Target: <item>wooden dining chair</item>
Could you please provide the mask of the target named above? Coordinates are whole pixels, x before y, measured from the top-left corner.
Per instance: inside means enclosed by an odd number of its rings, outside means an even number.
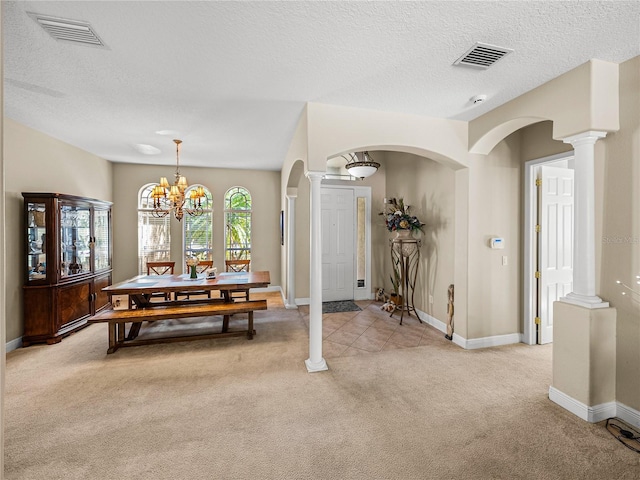
[[[250,259],[232,259],[230,260],[225,260],[225,270],[228,272],[250,272]]]
[[[152,262],[147,262],[147,275],[157,275],[174,274],[175,261],[154,261]],[[152,298],[157,297],[163,298],[165,300],[170,300],[170,295],[167,293],[163,294],[152,294]]]
[[[211,290],[202,291],[178,292],[175,293],[175,300],[177,300],[181,297],[186,297],[184,298],[189,299],[191,295],[201,295],[206,294],[207,298],[211,298]],[[205,272],[205,271],[213,266],[213,260],[206,260],[204,261],[199,261],[198,265],[196,265],[196,272],[200,274]],[[187,273],[191,272],[188,264],[185,264]]]
[[[147,275],[155,275],[172,274],[174,273],[175,263],[174,261],[158,261],[154,262],[147,262]]]
[[[225,271],[230,272],[250,272],[250,259],[232,259],[230,260],[225,260]],[[230,298],[241,298],[248,301],[249,299],[249,289],[238,289],[230,291]]]

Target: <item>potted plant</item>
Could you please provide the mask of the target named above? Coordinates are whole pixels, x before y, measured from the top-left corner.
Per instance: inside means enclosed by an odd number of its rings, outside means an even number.
[[[387,202],[388,206],[386,211],[378,213],[385,217],[385,225],[389,232],[396,232],[396,237],[400,237],[404,234],[408,239],[415,230],[422,230],[424,224],[414,215],[410,215],[411,207],[404,204],[403,198],[392,198]]]

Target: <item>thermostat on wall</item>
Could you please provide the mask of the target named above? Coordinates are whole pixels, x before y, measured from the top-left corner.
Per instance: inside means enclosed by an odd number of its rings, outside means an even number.
[[[491,240],[490,244],[492,249],[503,249],[504,247],[504,239],[499,237],[493,237],[495,238],[491,238]]]

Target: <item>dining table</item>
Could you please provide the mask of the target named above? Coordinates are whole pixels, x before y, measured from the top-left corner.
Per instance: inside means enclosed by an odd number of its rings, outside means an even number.
[[[113,308],[104,309],[89,319],[89,323],[108,323],[109,347],[107,353],[113,353],[120,347],[233,336],[246,335],[249,340],[256,334],[252,324],[254,311],[267,309],[267,300],[250,300],[248,294],[239,301],[231,295],[231,291],[246,290],[267,287],[270,283],[270,275],[268,271],[256,271],[254,272],[223,272],[210,279],[205,273],[199,274],[194,278],[189,274],[139,275],[103,288],[102,291],[108,294]],[[184,320],[200,316],[206,325],[211,325],[215,317],[222,317],[222,330],[217,332],[201,329],[194,332],[191,324],[184,324]],[[142,324],[148,322],[151,328],[160,320],[170,320],[169,324],[163,321],[162,336],[144,339],[138,338]],[[247,328],[240,330],[229,330],[230,317],[237,314],[247,314]],[[118,296],[128,297],[116,309],[114,300]],[[178,299],[177,293],[192,293],[185,299]],[[218,297],[209,294],[215,291],[221,292]],[[131,325],[127,334],[126,325]]]
[[[215,278],[210,278],[204,273],[197,274],[197,278],[190,278],[190,274],[141,275],[113,284],[101,289],[111,297],[115,295],[127,295],[129,299],[129,308],[150,308],[171,305],[202,303],[219,301],[232,302],[231,291],[267,287],[270,283],[270,276],[269,271],[252,271],[248,272],[224,272],[217,274]],[[205,298],[199,299],[177,300],[175,293],[203,292],[218,291],[222,294],[220,298]],[[167,300],[159,301],[152,294],[165,294]]]

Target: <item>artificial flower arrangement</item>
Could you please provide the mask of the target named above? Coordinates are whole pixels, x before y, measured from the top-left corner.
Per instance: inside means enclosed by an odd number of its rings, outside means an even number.
[[[403,198],[391,198],[388,202],[387,212],[380,212],[380,215],[385,215],[385,224],[389,232],[400,230],[421,230],[424,225],[416,216],[410,214],[410,206],[404,204]]]
[[[197,272],[196,268],[199,263],[199,261],[197,257],[193,256],[189,256],[186,260],[187,266],[189,267],[190,273],[190,278],[195,279],[193,278],[197,278]]]

